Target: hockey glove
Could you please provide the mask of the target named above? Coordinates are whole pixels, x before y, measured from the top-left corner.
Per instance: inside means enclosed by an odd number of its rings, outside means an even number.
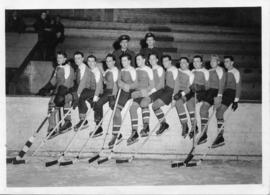
[[[238,106],[238,102],[233,102],[232,105],[232,109],[233,111],[237,110]]]
[[[178,92],[178,93],[174,95],[173,99],[175,100],[179,100],[182,96],[181,91]]]

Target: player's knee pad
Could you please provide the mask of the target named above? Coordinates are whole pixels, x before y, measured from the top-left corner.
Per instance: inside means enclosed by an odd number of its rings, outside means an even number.
[[[63,107],[65,104],[65,97],[61,95],[56,95],[54,99],[54,102],[57,107]]]
[[[210,105],[211,104],[204,102],[201,107],[200,110],[200,116],[203,117],[208,117],[209,111],[208,111],[210,107]]]
[[[68,92],[68,88],[66,86],[60,85],[57,90],[57,94],[63,96],[65,96]]]
[[[225,111],[226,111],[228,107],[227,106],[222,104],[221,106],[217,108],[216,113],[216,117],[218,120],[222,120],[224,117],[223,118]]]

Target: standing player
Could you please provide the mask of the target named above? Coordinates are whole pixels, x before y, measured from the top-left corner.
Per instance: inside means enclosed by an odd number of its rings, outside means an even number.
[[[77,80],[79,84],[77,94],[78,92],[79,97],[78,104],[80,121],[77,123],[75,127],[74,126],[75,132],[82,124],[83,126],[82,128],[88,124],[88,120],[85,120],[88,108],[86,104],[86,100],[90,103],[91,107],[94,107],[94,105],[99,99],[99,95],[102,94],[103,90],[103,86],[102,75],[100,71],[96,65],[96,57],[92,55],[88,56],[87,59],[87,63],[90,68],[90,70],[83,62],[83,54],[79,52],[75,54],[75,61],[78,66],[79,70]],[[102,129],[98,129],[101,131],[96,131],[95,136],[99,136],[102,135]],[[84,119],[85,121],[83,125],[83,123]]]
[[[95,114],[95,121],[98,126],[99,122],[103,119],[103,105],[108,102],[109,102],[109,106],[112,110],[114,108],[115,100],[116,94],[117,96],[118,88],[117,83],[119,75],[119,71],[115,66],[115,58],[112,54],[108,54],[106,57],[106,64],[108,68],[105,72],[104,75],[104,81],[105,87],[104,92],[101,97],[96,103],[94,108]],[[101,124],[97,130],[99,132],[103,132]]]
[[[222,97],[221,106],[217,108],[216,114],[217,120],[218,134],[216,138],[211,147],[214,148],[221,146],[225,144],[225,141],[223,136],[224,130],[224,113],[232,103],[232,110],[235,111],[238,107],[238,102],[240,97],[241,91],[241,79],[239,71],[234,67],[234,58],[231,56],[224,56],[224,64],[226,69],[228,70],[226,74],[226,78],[224,90]]]
[[[56,108],[52,113],[49,118],[48,135],[52,131],[56,124],[56,114],[60,112],[59,107],[64,107],[64,114],[66,114],[70,108],[72,100],[72,96],[70,92],[74,84],[75,77],[73,68],[67,63],[67,55],[63,52],[57,52],[57,66],[54,73],[53,77],[50,80],[38,93],[42,95],[46,90],[54,90],[53,94],[50,99],[48,107],[48,112],[51,112],[53,108]],[[65,117],[65,122],[61,128],[60,126],[59,132],[54,131],[51,136],[52,137],[59,133],[64,133],[66,129],[70,129],[72,125],[71,120],[71,116],[70,114]]]
[[[116,67],[120,70],[122,69],[121,62],[121,61],[120,57],[125,54],[129,54],[131,57],[131,66],[135,67],[135,53],[132,51],[128,49],[128,42],[130,41],[130,37],[127,35],[122,35],[118,38],[118,43],[119,41],[120,45],[121,48],[113,52],[114,57],[115,55],[116,63]]]
[[[189,112],[192,126],[192,128],[189,135],[191,139],[197,131],[197,124],[195,128],[195,112],[196,104],[194,103],[198,103],[204,99],[205,97],[206,90],[208,89],[209,73],[203,66],[203,60],[201,56],[197,55],[193,57],[193,65],[195,69],[192,70],[192,71],[194,75],[194,81],[191,87],[192,92],[194,93],[194,97],[192,97],[190,101],[191,101],[193,105],[190,106],[190,109]],[[193,131],[195,130],[196,132]]]
[[[215,105],[215,109],[219,107],[221,103],[222,95],[225,83],[225,77],[223,68],[219,66],[220,60],[218,56],[216,55],[212,55],[210,61],[211,68],[209,71],[209,88],[206,92],[202,105],[200,109],[201,123],[201,129],[202,131],[197,143],[198,145],[207,142],[207,125],[209,118],[209,110],[212,105]]]
[[[166,130],[170,127],[169,126],[165,120],[163,110],[162,112],[161,107],[165,105],[169,105],[172,102],[172,106],[176,103],[171,101],[173,100],[173,96],[176,94],[177,90],[177,83],[178,71],[176,67],[172,64],[171,56],[169,55],[164,55],[162,58],[162,63],[166,70],[165,77],[165,87],[156,92],[152,97],[153,98],[159,97],[152,103],[152,108],[156,116],[161,124],[160,129],[156,131],[156,135],[160,135]]]
[[[112,138],[108,144],[109,148],[113,147],[114,144],[117,138],[117,136],[121,126],[122,120],[121,112],[124,107],[129,99],[131,98],[131,94],[134,89],[136,88],[137,82],[136,76],[136,72],[135,68],[131,66],[131,62],[132,58],[128,53],[124,54],[120,57],[123,68],[121,70],[118,82],[118,86],[121,90],[121,94],[120,94],[114,117],[113,119],[113,123]]]
[[[158,59],[158,63],[161,64],[162,56],[163,55],[161,50],[156,47],[155,46],[156,37],[155,36],[153,33],[150,32],[146,34],[144,40],[147,46],[146,48],[142,48],[140,51],[140,53],[142,53],[146,58],[147,56],[147,64],[148,66],[149,56],[151,54],[156,54],[156,55]]]
[[[194,79],[194,75],[189,69],[189,61],[187,57],[182,57],[179,59],[180,65],[178,77],[178,83],[179,89],[178,93],[174,96],[175,101],[176,99],[176,105],[175,103],[176,108],[182,127],[182,135],[185,139],[189,131],[188,124],[188,120],[185,109],[184,104],[185,103],[191,119],[193,119],[194,113],[194,108],[193,104],[194,99],[190,99],[195,95],[193,94],[195,93],[191,92],[190,87],[193,83]]]
[[[140,106],[142,110],[143,129],[139,132],[143,136],[147,136],[149,132],[149,122],[150,114],[149,105],[151,102],[151,100],[149,96],[153,91],[154,87],[154,80],[153,73],[152,69],[145,65],[146,60],[144,55],[140,53],[136,55],[136,61],[138,68],[136,68],[137,78],[137,85],[134,92],[132,92],[131,97],[133,98],[133,102],[130,109],[131,122],[132,126],[132,131],[131,136],[127,139],[127,144],[130,145],[138,141],[139,136],[137,131],[138,129],[138,116],[137,111]]]

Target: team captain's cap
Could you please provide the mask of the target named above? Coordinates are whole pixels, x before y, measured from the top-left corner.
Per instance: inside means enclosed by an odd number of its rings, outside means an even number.
[[[155,35],[152,33],[150,32],[145,35],[145,40],[149,37],[154,37],[152,38],[156,39]]]
[[[130,39],[131,38],[127,35],[122,35],[117,39],[121,42],[122,40],[126,40],[129,41]]]

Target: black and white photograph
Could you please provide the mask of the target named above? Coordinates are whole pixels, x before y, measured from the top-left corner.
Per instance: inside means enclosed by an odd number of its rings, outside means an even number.
[[[1,7],[2,28],[1,45],[2,65],[1,90],[1,193],[34,194],[167,194],[269,194],[270,173],[269,158],[270,137],[269,128],[269,90],[270,2],[262,0],[257,2],[247,1],[173,1],[95,1],[91,2],[75,1],[59,1],[21,2],[17,1],[11,2],[5,1]]]

